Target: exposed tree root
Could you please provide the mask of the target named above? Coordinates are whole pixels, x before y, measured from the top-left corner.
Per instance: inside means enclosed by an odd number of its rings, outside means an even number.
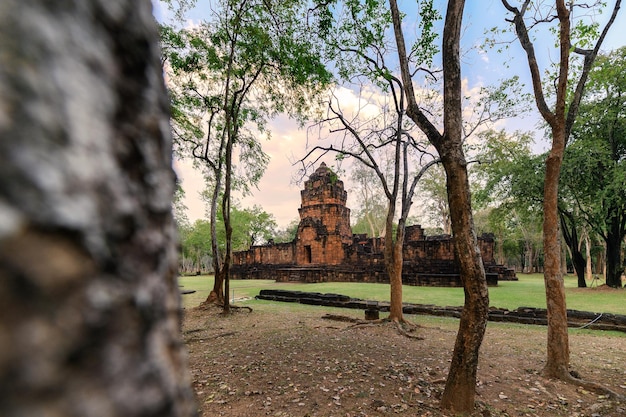
[[[412,334],[419,326],[405,320],[391,320],[387,318],[375,320],[367,320],[359,319],[347,316],[331,314],[327,314],[321,317],[324,319],[354,323],[353,325],[347,328],[355,328],[372,327],[388,323],[393,323],[395,326],[399,334],[408,338],[419,340],[423,340],[423,337]]]
[[[410,338],[418,340],[423,340],[424,338],[411,333],[417,329],[418,326],[412,323],[409,323],[404,321],[400,321],[394,323],[396,323],[397,331],[402,335],[408,338]]]
[[[544,376],[557,379],[570,384],[575,385],[599,395],[603,395],[611,399],[621,401],[626,401],[626,397],[612,390],[601,384],[583,379],[578,372],[571,370],[560,370],[557,375],[548,375],[544,369]]]

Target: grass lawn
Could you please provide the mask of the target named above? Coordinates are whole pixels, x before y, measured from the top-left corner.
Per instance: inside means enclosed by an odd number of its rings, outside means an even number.
[[[251,305],[261,302],[253,299],[261,289],[284,289],[314,292],[343,294],[356,298],[384,301],[389,301],[389,284],[348,283],[340,282],[311,284],[293,283],[279,283],[269,280],[232,280],[230,284],[230,297],[235,299],[252,298],[245,303]],[[543,274],[518,274],[519,281],[510,281],[500,282],[499,287],[489,287],[490,306],[511,309],[523,306],[546,308]],[[569,309],[618,314],[626,314],[626,290],[616,290],[601,288],[578,289],[576,277],[570,275],[565,278],[567,305]],[[413,303],[446,306],[458,306],[463,304],[463,288],[403,286],[403,301]],[[179,284],[186,290],[197,290],[192,294],[182,295],[184,307],[193,307],[199,305],[208,295],[213,285],[213,276],[179,277]]]

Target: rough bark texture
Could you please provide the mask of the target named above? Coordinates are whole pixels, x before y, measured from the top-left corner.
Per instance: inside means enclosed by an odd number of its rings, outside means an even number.
[[[446,385],[441,402],[443,408],[457,412],[470,412],[474,408],[476,376],[480,346],[483,339],[488,317],[489,298],[485,274],[474,230],[467,167],[462,147],[461,76],[459,53],[460,30],[464,6],[464,1],[449,1],[447,10],[443,46],[445,114],[444,119],[445,145],[437,147],[446,171],[448,198],[450,210],[452,231],[454,235],[464,288],[465,301]]]
[[[399,229],[395,240],[387,234],[386,239],[389,243],[390,250],[387,250],[387,243],[385,247],[385,259],[386,269],[389,275],[390,287],[390,310],[389,319],[393,321],[402,322],[404,319],[403,315],[402,280],[403,253],[404,231]]]
[[[553,135],[553,141],[552,148],[546,162],[546,171],[544,185],[544,196],[543,207],[544,211],[543,232],[543,241],[545,258],[544,263],[544,278],[546,289],[546,297],[548,317],[547,356],[547,361],[544,371],[546,376],[567,379],[569,374],[569,343],[567,327],[567,316],[564,285],[560,262],[559,224],[557,207],[558,199],[558,188],[559,176],[564,149],[564,135],[557,129],[552,129]]]
[[[507,9],[514,15],[513,22],[521,45],[526,52],[535,100],[538,110],[549,125],[552,133],[552,146],[546,162],[546,168],[543,198],[544,219],[543,224],[543,239],[545,260],[544,271],[548,316],[547,360],[544,370],[546,376],[569,379],[569,349],[564,285],[561,269],[561,249],[559,241],[558,196],[558,184],[566,140],[566,100],[570,45],[569,38],[570,29],[569,12],[563,0],[556,0],[556,6],[559,23],[559,40],[560,54],[554,111],[550,109],[545,99],[541,74],[534,50],[524,19],[529,2],[525,2],[520,9],[511,6],[506,0],[501,0]],[[577,90],[577,97],[583,92]]]
[[[407,114],[427,136],[430,142],[436,147],[447,175],[446,180],[452,230],[455,240],[465,294],[465,302],[445,389],[440,403],[444,409],[460,413],[470,413],[474,407],[476,379],[479,351],[486,327],[489,301],[486,278],[474,229],[466,162],[462,146],[461,74],[459,53],[460,31],[464,7],[464,0],[449,0],[445,20],[442,51],[444,78],[444,135],[440,134],[419,107],[416,100],[412,85],[399,13],[395,0],[390,0],[394,29],[398,50],[403,82],[408,100]]]
[[[25,0],[6,0],[0,7],[0,137],[0,341],[0,414],[4,416],[188,416],[196,414],[180,336],[180,302],[176,274],[177,257],[171,207],[174,186],[166,98],[159,61],[158,35],[149,0],[88,0],[52,2]]]
[[[569,70],[570,38],[570,18],[569,11],[563,0],[557,0],[556,6],[559,23],[560,60],[559,67],[559,74],[556,85],[556,99],[554,113],[541,113],[549,124],[552,134],[552,146],[546,161],[546,169],[544,182],[543,205],[543,215],[544,275],[548,320],[547,351],[547,361],[544,370],[544,375],[566,380],[570,378],[569,369],[569,342],[567,326],[567,316],[564,283],[560,264],[561,258],[559,235],[558,202],[559,179],[567,139],[566,118],[566,106],[567,86]],[[536,83],[535,76],[532,84]],[[535,89],[542,88],[536,85]]]

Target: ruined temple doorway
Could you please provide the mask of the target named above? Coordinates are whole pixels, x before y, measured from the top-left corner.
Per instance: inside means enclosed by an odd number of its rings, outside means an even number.
[[[312,263],[312,255],[311,246],[309,245],[307,245],[304,247],[305,251],[305,263],[309,264]]]

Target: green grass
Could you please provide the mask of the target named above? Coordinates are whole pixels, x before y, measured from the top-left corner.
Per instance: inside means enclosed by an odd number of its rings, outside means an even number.
[[[254,299],[261,289],[284,289],[315,292],[344,294],[356,298],[384,301],[389,301],[389,284],[350,283],[340,282],[310,284],[294,283],[279,283],[269,280],[232,280],[230,284],[231,294],[237,299],[248,297],[253,300],[245,302],[251,304],[266,302]],[[511,309],[523,306],[546,308],[543,276],[540,274],[518,274],[519,281],[510,281],[500,282],[499,287],[489,287],[490,306]],[[576,277],[568,276],[565,280],[567,303],[569,309],[618,314],[626,314],[626,290],[601,291],[596,288],[580,289],[576,288]],[[403,301],[413,303],[446,306],[459,306],[463,304],[464,297],[463,288],[423,287],[403,286]],[[197,306],[207,297],[213,285],[213,276],[180,277],[179,282],[185,290],[197,290],[194,294],[183,295],[183,303],[185,307]],[[298,309],[297,304],[289,307]]]

